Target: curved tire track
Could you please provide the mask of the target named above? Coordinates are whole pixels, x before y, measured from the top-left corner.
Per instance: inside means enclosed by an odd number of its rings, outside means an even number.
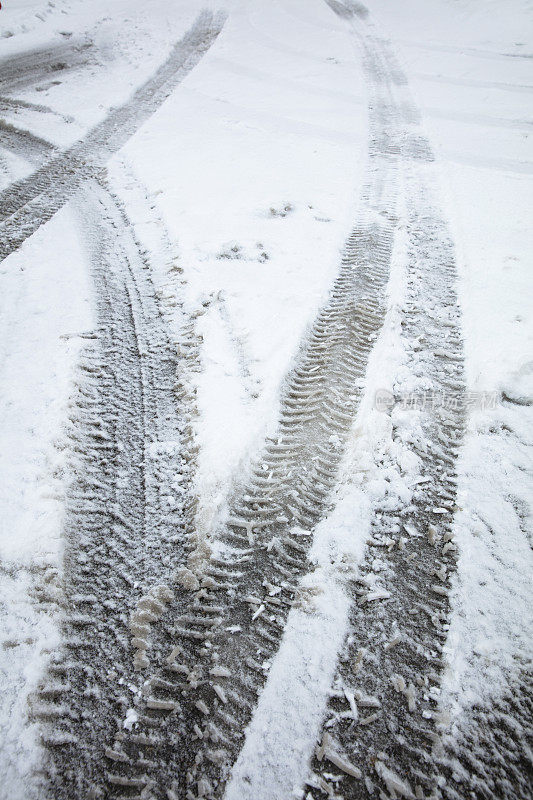
[[[196,65],[216,39],[223,25],[224,17],[206,11],[201,13],[189,32],[174,46],[168,58],[151,78],[142,85],[124,105],[112,111],[81,140],[40,168],[33,175],[17,182],[0,194],[0,262],[15,250],[36,230],[53,216],[84,181],[97,177],[107,161],[133,134],[144,121],[149,118],[175,87]]]
[[[83,354],[78,387],[73,399],[70,431],[73,481],[67,495],[64,568],[61,603],[63,607],[62,643],[32,708],[33,717],[41,722],[43,743],[48,749],[42,790],[54,798],[101,797],[106,781],[105,742],[120,730],[128,708],[133,706],[135,695],[130,688],[139,684],[138,670],[148,667],[151,655],[168,640],[168,627],[177,602],[172,587],[175,568],[185,561],[184,538],[190,533],[195,506],[190,487],[194,462],[186,386],[178,375],[178,357],[168,338],[156,302],[147,264],[143,261],[122,208],[103,183],[89,182],[75,199],[90,248],[96,292],[97,329]],[[50,602],[46,582],[35,590],[40,603]],[[195,364],[195,342],[189,330],[185,341],[191,348],[192,368]],[[178,476],[180,501],[175,501]],[[179,365],[182,378],[186,359]]]
[[[71,469],[75,477],[68,493],[64,579],[60,582],[55,571],[48,571],[34,587],[34,596],[42,610],[63,611],[63,642],[32,705],[32,717],[41,723],[43,743],[48,750],[42,781],[43,791],[57,797],[100,796],[105,785],[107,761],[102,741],[120,733],[126,705],[124,686],[139,684],[139,670],[147,670],[153,652],[168,645],[169,616],[180,603],[170,585],[174,584],[175,567],[184,564],[186,535],[192,533],[195,502],[191,488],[195,451],[190,423],[193,404],[185,373],[199,369],[196,340],[191,324],[183,324],[179,353],[171,346],[160,315],[142,248],[135,240],[124,210],[103,181],[89,181],[73,200],[91,256],[99,330],[83,335],[92,342],[85,350],[70,421]],[[38,164],[46,161],[52,145],[10,126],[8,144],[15,152]],[[173,503],[177,493],[182,502]]]

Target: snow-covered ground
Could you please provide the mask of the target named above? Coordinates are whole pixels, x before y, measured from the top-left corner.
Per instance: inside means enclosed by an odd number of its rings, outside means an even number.
[[[343,245],[363,204],[362,189],[368,164],[369,100],[359,41],[345,19],[321,0],[271,0],[112,2],[6,0],[0,14],[0,119],[63,149],[83,136],[152,75],[205,6],[228,13],[224,28],[200,62],[108,163],[108,184],[124,205],[138,240],[151,254],[152,277],[168,327],[178,343],[185,312],[200,338],[200,370],[194,373],[197,525],[199,538],[214,543],[231,494],[243,481],[266,436],[275,430],[285,378],[337,274]],[[390,40],[436,156],[431,199],[443,207],[455,251],[469,409],[460,458],[454,537],[458,553],[439,709],[445,737],[469,727],[473,705],[496,702],[531,660],[532,495],[533,311],[531,303],[532,111],[530,4],[527,0],[404,0],[369,0],[366,6],[380,36]],[[68,204],[0,264],[2,420],[0,446],[2,625],[0,652],[2,798],[30,798],[33,768],[39,764],[38,727],[29,721],[28,700],[59,641],[59,611],[47,612],[33,597],[36,575],[60,586],[66,454],[65,424],[82,338],[95,324],[89,258],[79,232],[79,210]],[[407,503],[419,471],[406,446],[416,423],[396,409],[394,420],[404,433],[393,441],[391,417],[374,406],[375,393],[411,385],[400,322],[406,301],[404,222],[401,209],[387,293],[387,314],[368,363],[363,397],[350,431],[331,510],[318,525],[310,555],[315,570],[302,578],[303,607],[293,608],[227,791],[228,800],[258,797],[279,800],[301,796],[348,621],[348,583],[362,561],[375,509],[388,493]],[[30,174],[36,166],[3,146],[0,121],[1,187]],[[44,76],[22,67],[3,78],[2,65],[29,52],[51,51]]]

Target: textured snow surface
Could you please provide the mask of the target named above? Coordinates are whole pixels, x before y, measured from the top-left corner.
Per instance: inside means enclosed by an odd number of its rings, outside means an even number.
[[[204,6],[227,8],[225,29],[207,55],[108,165],[110,184],[125,205],[139,241],[154,254],[163,235],[182,272],[171,286],[161,258],[152,276],[176,341],[183,314],[190,315],[203,339],[196,382],[198,531],[209,540],[226,511],[226,499],[277,418],[280,387],[304,335],[336,276],[342,246],[358,207],[368,135],[367,102],[359,55],[345,25],[322,0],[172,1],[5,0],[0,15],[0,61],[32,50],[76,45],[80,56],[76,69],[59,70],[13,93],[25,106],[0,108],[2,119],[62,148],[74,142],[153,73]],[[473,705],[492,702],[530,661],[532,636],[532,476],[533,332],[530,219],[533,197],[531,150],[531,4],[525,0],[401,0],[368,0],[366,6],[389,38],[407,76],[437,158],[438,187],[453,236],[458,268],[468,392],[474,393],[460,460],[455,536],[459,554],[440,707],[448,731],[467,726]],[[64,426],[80,345],[94,323],[88,260],[69,204],[0,265],[0,695],[0,798],[27,800],[30,771],[38,765],[37,732],[28,719],[28,700],[58,642],[57,620],[32,599],[33,578],[48,571],[52,587],[60,580],[65,453]],[[348,613],[346,585],[362,558],[374,507],[387,496],[407,502],[419,472],[403,443],[416,433],[416,420],[397,408],[390,417],[374,408],[375,392],[410,389],[399,333],[404,291],[402,229],[397,235],[387,299],[387,321],[376,342],[366,374],[364,397],[353,425],[330,512],[316,529],[310,557],[314,570],[301,581],[301,603],[291,610],[281,648],[275,657],[226,792],[227,800],[300,798],[320,731]],[[31,172],[29,161],[0,147],[0,189]],[[384,764],[375,769],[391,791],[407,794]],[[137,712],[130,708],[124,727],[135,725]],[[392,423],[401,434],[393,443]]]

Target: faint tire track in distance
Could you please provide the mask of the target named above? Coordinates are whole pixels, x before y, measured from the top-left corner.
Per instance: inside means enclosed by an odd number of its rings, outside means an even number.
[[[17,248],[41,225],[50,219],[85,180],[96,177],[112,154],[122,147],[144,121],[149,118],[175,87],[196,65],[218,36],[224,22],[224,16],[205,11],[201,13],[189,32],[175,45],[166,61],[149,80],[144,83],[123,106],[110,111],[104,120],[93,128],[87,135],[27,178],[17,182],[0,194],[0,260],[4,259]]]
[[[56,153],[56,148],[47,141],[36,136],[28,131],[17,128],[1,120],[0,121],[0,146],[26,159],[33,164],[42,165],[45,161]]]

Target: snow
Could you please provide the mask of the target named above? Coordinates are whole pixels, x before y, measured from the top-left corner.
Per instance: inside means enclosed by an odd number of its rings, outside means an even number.
[[[0,30],[2,38],[9,39],[18,34],[17,39],[19,38],[21,33],[26,33],[41,28],[55,9],[61,13],[68,7],[66,2],[48,2],[44,8],[33,0],[18,0],[18,2],[10,3],[3,7],[2,21]]]
[[[127,0],[113,0],[112,6],[102,1],[87,3],[77,0],[63,0],[55,5],[48,3],[45,15],[39,11],[40,2],[12,0],[3,7],[0,15],[1,61],[30,51],[51,50],[51,67],[73,61],[74,67],[49,69],[43,79],[30,86],[22,85],[12,96],[27,103],[51,109],[52,115],[20,108],[2,113],[6,121],[28,129],[62,147],[72,144],[87,130],[102,120],[108,110],[124,103],[136,88],[152,75],[169,53],[172,46],[189,28],[201,9],[210,6],[209,1],[200,5],[193,0],[175,0],[171,6],[164,0],[133,4]],[[65,48],[74,56],[61,56]],[[11,30],[17,30],[17,35],[7,36]]]
[[[0,169],[2,173],[0,180],[2,181],[1,186],[1,190],[5,189],[12,181],[24,178],[31,173],[32,169],[26,160],[11,152],[6,150],[1,152],[0,161]]]
[[[230,495],[278,415],[279,389],[305,332],[326,295],[338,268],[340,250],[356,214],[367,143],[367,100],[358,55],[347,26],[321,0],[232,0],[223,33],[202,61],[109,164],[110,183],[125,204],[140,240],[160,256],[153,275],[177,341],[184,314],[190,315],[202,340],[197,388],[196,438],[200,448],[196,487],[200,503],[197,522],[201,535],[212,538]],[[468,390],[499,398],[493,407],[471,409],[459,466],[459,498],[453,533],[460,559],[452,590],[453,614],[446,648],[447,666],[439,702],[453,725],[462,725],[473,705],[501,694],[531,653],[531,429],[533,319],[530,274],[532,185],[530,43],[523,41],[529,20],[527,0],[486,0],[370,0],[365,4],[387,33],[409,79],[437,158],[438,181],[457,255]],[[59,639],[56,618],[40,610],[31,596],[35,573],[60,569],[64,451],[63,432],[82,334],[93,326],[88,265],[69,205],[0,265],[0,378],[2,386],[0,444],[2,619],[0,666],[2,797],[28,798],[27,778],[39,757],[26,703]],[[412,388],[399,335],[404,296],[402,230],[396,238],[386,323],[375,344],[366,375],[362,402],[351,432],[331,510],[315,531],[311,557],[315,569],[301,581],[302,607],[293,609],[226,793],[226,799],[284,800],[307,781],[309,761],[318,739],[337,658],[347,624],[346,582],[362,559],[373,507],[384,500],[407,502],[419,474],[407,444],[417,425],[410,412],[396,408],[392,417],[375,408],[375,395]],[[194,0],[135,2],[5,0],[0,16],[1,59],[36,48],[88,43],[88,64],[58,73],[60,79],[14,93],[31,107],[3,110],[5,120],[65,148],[127,98],[157,67],[203,6]],[[1,186],[30,172],[31,166],[17,155],[0,152]],[[391,791],[410,797],[410,789],[380,761],[375,767]],[[367,599],[380,603],[379,560]],[[170,278],[168,252],[184,272]],[[129,709],[123,724],[128,730],[136,723],[136,711]],[[392,420],[400,433],[392,441]]]

